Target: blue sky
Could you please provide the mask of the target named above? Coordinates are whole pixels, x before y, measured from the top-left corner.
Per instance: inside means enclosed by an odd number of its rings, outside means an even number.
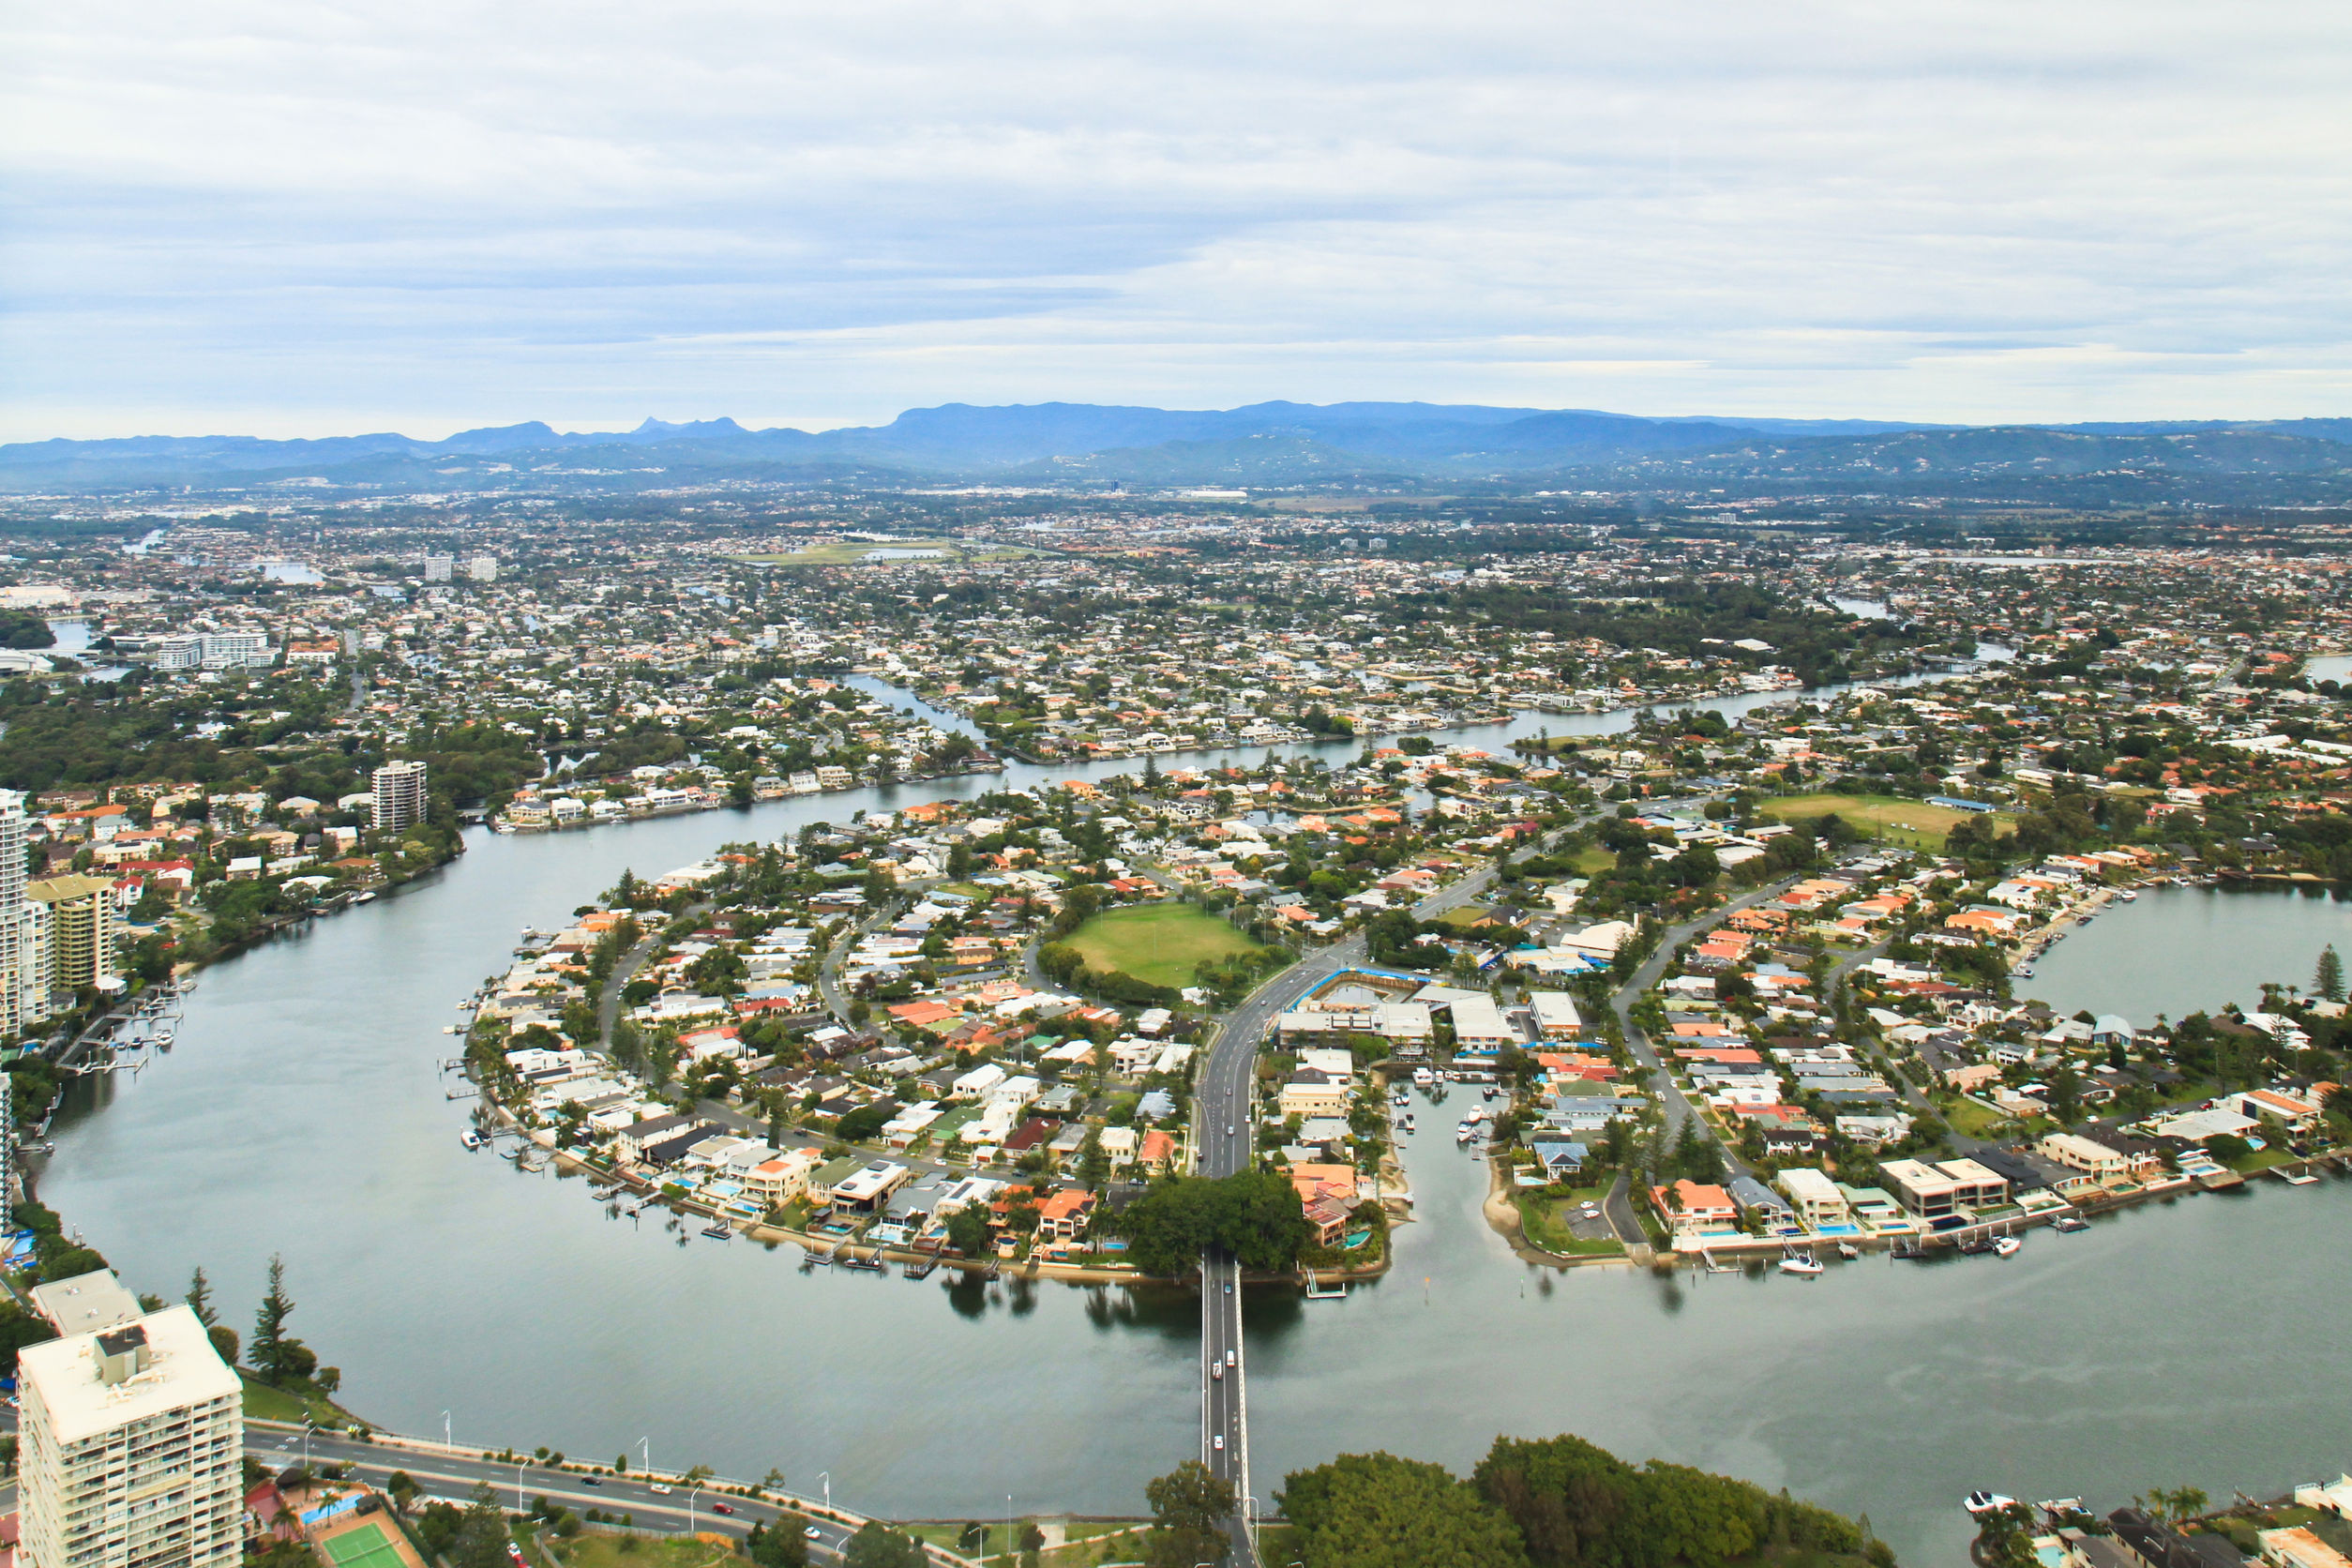
[[[1179,406],[1386,398],[1618,409],[1970,420],[2347,415],[2352,399],[2352,6],[2277,3],[1660,4],[908,3],[353,4],[88,0],[8,9],[0,33],[0,435],[417,433],[538,417],[573,429],[731,415],[750,425],[867,423],[935,401],[1094,400]]]

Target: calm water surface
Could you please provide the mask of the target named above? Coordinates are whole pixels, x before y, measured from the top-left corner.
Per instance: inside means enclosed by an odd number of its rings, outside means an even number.
[[[996,784],[979,777],[554,836],[469,837],[470,854],[440,876],[207,972],[171,1055],[64,1117],[41,1191],[142,1289],[174,1293],[202,1263],[237,1326],[273,1251],[286,1257],[298,1332],[343,1373],[346,1402],[396,1429],[436,1430],[446,1409],[460,1438],[608,1457],[649,1436],[656,1461],[755,1476],[776,1465],[799,1487],[825,1470],[846,1502],[913,1516],[1024,1511],[1138,1509],[1141,1485],[1196,1450],[1196,1304],[1052,1285],[988,1289],[799,1272],[796,1254],[608,1217],[576,1182],[525,1174],[458,1145],[466,1106],[445,1102],[435,1062],[455,1048],[456,999],[504,966],[520,927],[556,919],[631,869],[655,874],[731,840]],[[1970,1486],[2118,1501],[2153,1485],[2274,1490],[2352,1460],[2343,1259],[2352,1252],[2352,1184],[2197,1199],[2118,1217],[2073,1239],[2037,1234],[2015,1260],[1840,1266],[1819,1280],[1530,1271],[1477,1218],[1485,1171],[1436,1130],[1407,1149],[1422,1220],[1401,1230],[1395,1273],[1344,1302],[1253,1301],[1249,1372],[1257,1487],[1271,1493],[1285,1470],[1373,1446],[1468,1467],[1496,1433],[1580,1432],[1616,1450],[1726,1469],[1870,1517],[1910,1563],[1961,1563],[1967,1530],[1955,1501]]]
[[[2211,1012],[2234,1003],[2248,1010],[2258,1006],[2265,981],[2310,989],[2318,956],[2329,943],[2352,957],[2352,905],[2330,889],[2167,888],[2141,891],[2136,903],[2111,906],[2088,927],[2074,927],[2035,965],[2035,977],[2015,982],[2016,994],[2039,998],[2068,1017],[2080,1010],[2119,1014],[2140,1027],[2151,1026],[2160,1013],[2174,1020],[2197,1010]]]

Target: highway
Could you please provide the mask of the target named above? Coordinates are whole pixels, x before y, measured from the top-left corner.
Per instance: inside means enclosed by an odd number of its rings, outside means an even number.
[[[725,1496],[671,1480],[656,1483],[632,1475],[588,1476],[531,1462],[520,1466],[441,1451],[437,1445],[416,1450],[320,1431],[309,1437],[308,1455],[312,1467],[341,1463],[350,1474],[380,1486],[393,1470],[404,1470],[428,1496],[463,1503],[475,1483],[487,1482],[497,1492],[501,1507],[522,1512],[541,1496],[581,1513],[593,1507],[616,1515],[626,1513],[638,1527],[681,1531],[689,1529],[743,1536],[754,1521],[771,1525],[785,1510],[776,1503]],[[276,1471],[303,1462],[306,1443],[299,1428],[248,1422],[245,1452]],[[838,1560],[854,1528],[814,1511],[794,1528],[814,1528],[819,1533],[807,1539],[813,1558]],[[932,1548],[935,1562],[964,1560]],[[791,1507],[820,1510],[822,1505],[793,1499]]]

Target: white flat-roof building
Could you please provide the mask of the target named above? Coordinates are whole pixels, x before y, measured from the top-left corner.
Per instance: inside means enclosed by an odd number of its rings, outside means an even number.
[[[1567,1040],[1575,1038],[1583,1032],[1583,1020],[1573,997],[1561,991],[1535,990],[1529,993],[1529,1003],[1542,1038],[1548,1040]]]
[[[1782,1170],[1777,1180],[1781,1190],[1787,1197],[1799,1219],[1808,1228],[1817,1229],[1824,1226],[1852,1224],[1852,1213],[1840,1186],[1821,1170],[1812,1168],[1793,1168]]]
[[[20,1560],[27,1568],[237,1568],[242,1534],[242,1388],[190,1307],[178,1305],[99,1329],[69,1334],[20,1350],[22,1523]]]

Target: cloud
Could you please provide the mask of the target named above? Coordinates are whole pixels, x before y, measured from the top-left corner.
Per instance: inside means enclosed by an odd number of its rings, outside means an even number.
[[[2352,13],[2321,5],[2225,9],[2179,4],[1413,5],[747,5],[99,3],[16,12],[0,43],[0,423],[12,437],[151,430],[309,432],[545,417],[579,426],[659,415],[838,423],[928,401],[1060,399],[1201,404],[1364,397],[1958,419],[2344,413],[2352,386],[2352,173],[2346,170]]]

